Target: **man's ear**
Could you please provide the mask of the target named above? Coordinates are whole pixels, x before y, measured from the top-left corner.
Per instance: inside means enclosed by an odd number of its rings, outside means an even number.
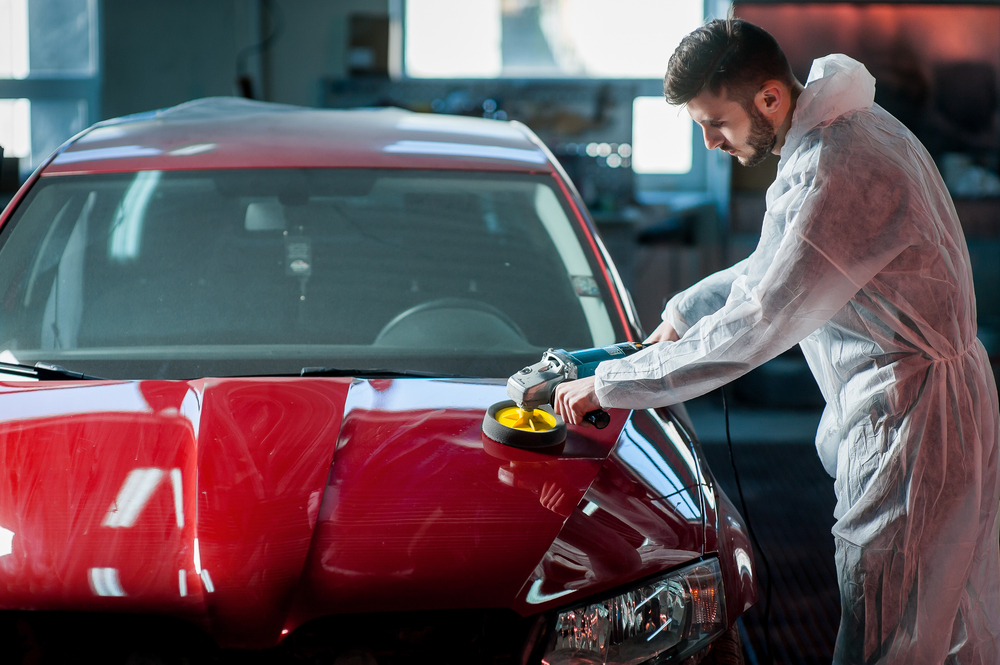
[[[754,98],[754,102],[759,111],[766,116],[776,114],[780,111],[788,96],[786,88],[777,80],[768,80],[763,83]]]

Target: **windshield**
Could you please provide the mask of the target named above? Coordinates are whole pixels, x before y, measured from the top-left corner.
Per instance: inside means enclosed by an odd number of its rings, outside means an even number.
[[[429,171],[285,169],[125,173],[41,178],[0,235],[0,360],[28,363],[44,361],[108,378],[183,378],[300,372],[306,365],[503,377],[534,360],[549,347],[572,349],[609,344],[624,337],[596,265],[550,176]]]

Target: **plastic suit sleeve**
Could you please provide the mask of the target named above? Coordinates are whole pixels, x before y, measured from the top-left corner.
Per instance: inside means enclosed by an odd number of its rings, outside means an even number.
[[[775,219],[766,219],[761,243],[746,263],[746,273],[735,278],[724,306],[694,323],[677,342],[658,344],[625,359],[599,365],[595,387],[598,399],[603,407],[644,408],[668,405],[697,397],[742,375],[794,345],[825,323],[909,244],[901,229],[909,201],[901,174],[881,160],[864,159],[866,151],[850,144],[855,140],[843,120],[820,130],[804,151],[797,151],[794,159],[802,161],[801,179],[789,178],[779,186],[786,190],[769,192],[769,209],[784,211],[785,229],[774,229]],[[795,172],[795,163],[784,167]]]
[[[749,259],[745,259],[733,266],[719,271],[705,278],[694,285],[672,297],[668,302],[661,317],[664,321],[668,321],[679,335],[683,336],[693,323],[719,310],[724,306],[736,278],[746,273],[746,267]]]

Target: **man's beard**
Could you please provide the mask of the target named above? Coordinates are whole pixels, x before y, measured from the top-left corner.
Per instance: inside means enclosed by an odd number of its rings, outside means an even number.
[[[746,167],[756,166],[762,162],[771,154],[777,139],[777,132],[752,102],[746,109],[750,122],[750,129],[746,144],[753,152],[747,157],[738,157],[740,164]]]

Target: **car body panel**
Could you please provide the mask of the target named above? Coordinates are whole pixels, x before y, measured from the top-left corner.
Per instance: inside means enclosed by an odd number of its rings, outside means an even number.
[[[391,108],[376,111],[318,110],[275,104],[263,111],[259,106],[234,99],[221,100],[228,115],[202,112],[206,99],[157,112],[128,117],[92,128],[55,156],[44,169],[44,175],[130,171],[235,168],[429,168],[534,172],[554,171],[546,154],[516,124],[411,113]],[[295,123],[286,122],[289,114],[295,115]]]
[[[316,513],[335,448],[350,383],[349,379],[219,379],[205,382],[199,441],[199,534],[202,574],[215,588],[208,598],[210,633],[223,645],[268,646],[278,640],[284,612],[299,581],[312,536]]]
[[[750,535],[742,517],[729,498],[718,486],[685,411],[681,407],[655,409],[659,422],[669,421],[673,426],[671,439],[679,438],[691,442],[692,453],[702,474],[702,490],[704,517],[704,535],[703,548],[706,553],[714,553],[720,558],[726,591],[727,615],[731,621],[751,607],[758,600],[758,594]]]
[[[154,412],[145,401],[138,384],[128,382],[58,386],[45,384],[6,386],[0,396],[0,448],[5,472],[0,479],[0,526],[12,533],[11,552],[0,558],[4,608],[108,610],[122,605],[138,612],[164,607],[173,612],[195,611],[200,602],[199,588],[191,584],[191,594],[179,595],[179,571],[192,569],[197,459],[193,426],[178,410]]]
[[[373,381],[355,386],[342,432],[300,592],[287,628],[324,613],[373,612],[389,607],[400,610],[498,606],[524,610],[514,601],[517,594],[598,472],[629,412],[615,411],[615,422],[605,430],[572,427],[567,441],[560,449],[547,453],[511,449],[486,439],[480,429],[487,406],[505,398],[503,384],[401,380],[372,385]],[[445,410],[429,408],[427,394],[450,394],[453,406]],[[562,494],[562,500],[542,505],[555,490]]]
[[[87,610],[167,613],[193,620],[224,642],[266,646],[276,642],[290,595],[298,581],[312,535],[309,506],[317,507],[335,447],[350,380],[223,379],[186,382],[149,381],[82,384],[8,384],[0,397],[0,444],[7,472],[0,484],[0,526],[13,533],[11,552],[0,559],[5,591],[0,598],[2,609]]]
[[[703,555],[704,496],[712,491],[703,482],[704,474],[689,444],[679,434],[671,421],[665,421],[649,410],[633,412],[596,478],[535,570],[519,597],[524,607],[547,608],[572,602],[570,598],[591,596],[685,563]]]
[[[346,612],[505,606],[526,615],[544,609],[525,599],[530,577],[580,507],[582,497],[650,516],[643,538],[620,538],[645,558],[644,567],[623,567],[610,579],[602,568],[607,529],[573,535],[572,545],[589,553],[590,582],[571,589],[578,597],[701,554],[702,519],[673,520],[658,491],[620,494],[620,433],[634,430],[628,411],[615,410],[608,429],[572,428],[567,443],[552,452],[522,451],[491,442],[480,431],[485,408],[505,397],[502,382],[412,379],[357,381],[346,379],[225,379],[8,385],[0,397],[6,416],[0,426],[0,444],[9,474],[0,491],[0,525],[14,533],[12,552],[0,560],[7,589],[1,602],[5,609],[85,610],[155,612],[181,616],[202,625],[221,645],[269,647],[282,633],[313,617]],[[641,544],[647,536],[669,545],[670,553]],[[673,481],[686,493],[699,471]]]
[[[505,397],[502,383],[451,380],[237,379],[6,385],[0,403],[11,409],[0,425],[0,445],[9,474],[0,489],[0,525],[16,534],[11,554],[0,559],[0,573],[6,578],[3,608],[158,612],[184,617],[201,625],[222,645],[267,647],[310,618],[336,613],[507,606],[526,616],[679,565],[703,554],[704,471],[674,427],[651,412],[613,411],[612,425],[603,430],[572,427],[567,443],[553,451],[518,450],[489,441],[480,432],[485,408]],[[450,394],[450,409],[429,406]]]

